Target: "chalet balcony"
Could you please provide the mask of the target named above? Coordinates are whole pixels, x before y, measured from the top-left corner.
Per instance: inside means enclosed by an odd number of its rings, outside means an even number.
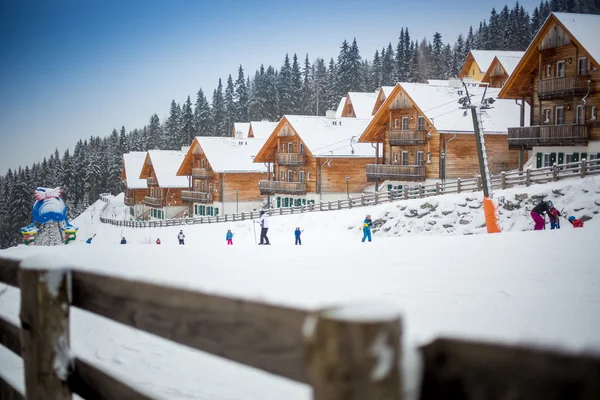
[[[306,159],[304,154],[290,153],[278,153],[277,156],[277,161],[279,165],[299,165],[304,164]]]
[[[425,166],[405,165],[386,165],[370,164],[366,166],[367,181],[382,181],[386,180],[405,181],[425,181],[426,177],[426,170]]]
[[[144,203],[148,206],[153,207],[164,207],[165,205],[165,201],[163,198],[157,197],[146,196],[144,199]]]
[[[588,125],[544,125],[542,126],[508,128],[508,139],[509,149],[532,149],[533,146],[570,146],[581,145],[586,146],[589,141],[589,134],[590,130]]]
[[[212,177],[213,173],[213,172],[205,168],[192,168],[192,178],[197,179],[208,179]]]
[[[158,181],[156,177],[147,177],[147,185],[150,186],[158,186]]]
[[[131,207],[135,206],[135,197],[131,197],[125,196],[124,199],[124,204]]]
[[[412,130],[390,129],[389,136],[389,141],[390,145],[415,145],[426,144],[427,140],[427,132],[424,130]]]
[[[197,191],[183,190],[182,193],[182,199],[184,202],[205,203],[212,203],[213,199],[211,194],[209,193]]]
[[[578,75],[576,76],[572,76],[559,78],[543,79],[538,81],[538,99],[557,99],[577,95],[585,95],[588,91],[588,81],[591,77],[587,76]]]
[[[302,194],[306,194],[306,183],[302,182],[271,181],[260,180],[259,183],[259,187],[261,195],[282,194],[298,195]]]

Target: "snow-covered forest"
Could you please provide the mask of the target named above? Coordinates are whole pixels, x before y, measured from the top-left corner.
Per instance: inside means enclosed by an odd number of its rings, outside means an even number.
[[[269,119],[275,121],[285,114],[324,115],[326,110],[335,108],[341,97],[350,91],[372,91],[383,85],[391,85],[399,81],[423,82],[427,79],[445,79],[457,76],[467,54],[471,49],[494,50],[524,50],[551,11],[600,13],[600,2],[596,0],[553,0],[541,2],[530,14],[518,2],[510,9],[507,5],[499,12],[493,8],[488,19],[470,27],[453,42],[447,41],[437,32],[429,39],[418,40],[412,37],[409,28],[401,28],[399,38],[382,46],[371,58],[361,56],[357,40],[343,41],[336,59],[302,57],[286,54],[280,68],[262,65],[254,74],[248,73],[240,66],[237,72],[218,82],[210,100],[201,88],[181,103],[172,99],[168,118],[162,122],[156,113],[149,117],[148,125],[128,130],[124,127],[113,130],[108,137],[93,136],[76,144],[72,153],[67,149],[62,153],[57,149],[46,158],[29,166],[20,166],[0,177],[0,248],[11,247],[19,242],[18,228],[29,224],[34,187],[38,186],[61,187],[69,209],[70,217],[76,216],[97,199],[99,193],[108,192],[115,194],[122,190],[121,174],[122,154],[131,151],[144,151],[150,149],[176,149],[189,143],[194,136],[229,136],[234,122]]]

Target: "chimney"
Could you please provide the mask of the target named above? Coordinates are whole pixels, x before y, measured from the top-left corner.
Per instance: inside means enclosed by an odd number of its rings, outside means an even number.
[[[334,110],[327,110],[326,113],[326,117],[330,119],[334,119],[336,116],[336,111]]]

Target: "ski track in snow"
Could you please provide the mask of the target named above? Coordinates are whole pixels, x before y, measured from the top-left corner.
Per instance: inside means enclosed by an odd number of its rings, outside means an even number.
[[[476,206],[482,195],[472,193],[394,203],[342,211],[284,216],[270,217],[269,237],[273,246],[255,246],[251,221],[150,229],[127,229],[99,223],[99,213],[104,204],[99,201],[73,222],[79,227],[78,242],[66,246],[29,248],[22,246],[1,251],[0,256],[22,258],[32,254],[51,257],[58,255],[83,270],[100,271],[111,275],[309,309],[365,301],[391,304],[403,314],[404,376],[409,399],[417,397],[420,362],[415,348],[441,335],[558,347],[576,351],[588,349],[600,352],[600,290],[600,268],[597,264],[597,250],[600,245],[600,219],[593,214],[600,209],[600,177],[495,192],[495,199],[514,201],[514,194],[548,194],[558,208],[595,217],[581,229],[572,229],[565,220],[561,231],[519,232],[529,227],[528,211],[524,208],[512,211],[501,208],[502,226],[517,231],[494,235],[463,235],[483,232],[478,221],[483,219],[482,208],[468,208],[468,204]],[[312,394],[309,387],[169,342],[75,308],[71,312],[71,344],[73,353],[97,365],[158,399],[252,400],[269,399],[309,400]],[[0,348],[0,375],[22,388],[22,361],[4,348]],[[0,285],[0,314],[12,321],[18,322],[19,290]],[[366,213],[385,220],[374,234],[372,243],[361,243],[360,225]],[[114,197],[104,213],[123,215],[122,194]],[[428,224],[438,212],[439,219],[454,224],[455,230]],[[438,208],[422,218],[404,216],[411,211],[426,213],[425,202]],[[302,246],[294,246],[294,227],[303,227]],[[186,233],[186,246],[178,246],[176,236],[180,228]],[[225,235],[228,228],[234,232],[234,246],[226,246]],[[97,234],[91,246],[83,243],[92,234]],[[467,224],[458,223],[467,216],[473,221]],[[122,234],[129,244],[118,245]],[[564,195],[551,193],[562,188]],[[158,236],[163,244],[153,244]]]

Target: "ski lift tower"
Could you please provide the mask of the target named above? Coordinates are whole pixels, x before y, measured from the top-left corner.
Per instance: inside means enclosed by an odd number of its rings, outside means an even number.
[[[477,106],[472,104],[467,85],[462,81],[464,87],[466,96],[459,99],[459,104],[461,105],[461,109],[470,110],[472,115],[475,138],[480,170],[481,179],[484,199],[483,204],[486,225],[488,233],[499,233],[501,230],[498,219],[497,207],[493,200],[493,196],[491,182],[491,177],[490,173],[482,123]],[[486,98],[487,86],[486,84],[481,100],[481,104],[479,109],[490,109],[495,100],[492,98]]]

